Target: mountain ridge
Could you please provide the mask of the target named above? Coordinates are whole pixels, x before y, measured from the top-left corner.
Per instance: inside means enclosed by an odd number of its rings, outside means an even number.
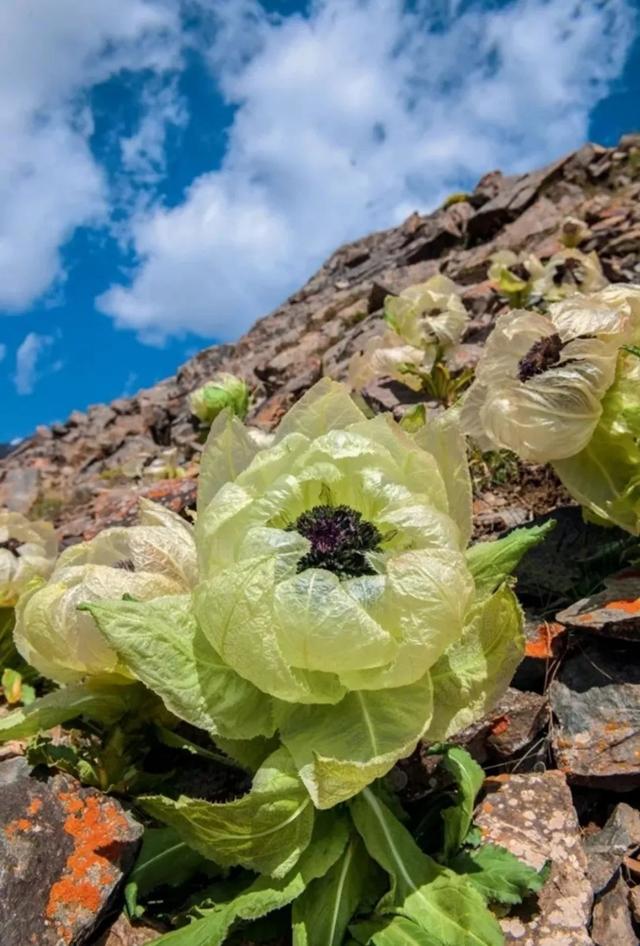
[[[206,347],[178,369],[175,375],[133,396],[72,413],[65,422],[40,428],[0,459],[0,504],[54,519],[65,542],[74,541],[114,521],[127,520],[141,491],[182,510],[192,502],[200,443],[188,406],[188,394],[220,369],[242,376],[255,392],[249,421],[269,430],[304,391],[324,374],[344,379],[351,355],[379,330],[384,295],[395,293],[440,271],[460,284],[471,318],[462,349],[461,363],[473,364],[503,302],[487,280],[489,258],[497,249],[526,250],[545,258],[558,251],[561,226],[568,216],[585,221],[588,235],[578,247],[583,251],[596,250],[607,278],[613,282],[640,281],[640,135],[625,135],[614,149],[590,143],[540,169],[521,175],[486,174],[471,193],[454,195],[431,214],[412,213],[401,225],[373,233],[338,248],[309,280],[275,310],[259,319],[237,342]],[[390,384],[368,392],[379,408],[396,409],[405,396]]]

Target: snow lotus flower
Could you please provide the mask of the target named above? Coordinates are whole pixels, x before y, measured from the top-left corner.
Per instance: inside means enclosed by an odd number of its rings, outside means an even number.
[[[47,578],[53,569],[57,553],[58,545],[53,527],[50,523],[42,521],[32,522],[19,513],[4,509],[0,511],[0,608],[13,607],[29,582],[35,578]]]
[[[272,445],[260,450],[238,419],[226,413],[213,424],[201,464],[196,531],[200,580],[192,596],[91,606],[91,611],[108,640],[135,675],[161,696],[171,712],[206,730],[234,756],[255,741],[278,735],[316,806],[325,809],[352,796],[411,752],[422,735],[439,740],[482,714],[505,688],[522,653],[521,614],[504,571],[533,540],[527,533],[516,534],[507,556],[493,543],[465,551],[471,530],[471,492],[463,438],[450,416],[408,435],[388,415],[367,419],[355,405],[344,386],[325,379],[313,387],[282,420]]]
[[[384,334],[370,339],[363,351],[353,357],[349,370],[349,384],[354,389],[360,389],[376,376],[388,375],[417,391],[423,387],[423,376],[432,370],[437,362],[448,358],[460,341],[467,325],[468,315],[459,295],[458,286],[445,276],[438,274],[423,283],[409,287],[396,296],[387,296],[384,306],[384,317],[389,328]]]
[[[40,584],[23,595],[16,609],[15,645],[24,659],[47,677],[59,683],[72,683],[89,676],[97,680],[128,680],[130,676],[98,630],[91,616],[78,610],[80,604],[127,595],[143,600],[186,591],[195,584],[197,571],[195,549],[191,526],[178,516],[163,507],[141,499],[140,525],[107,529],[91,540],[71,547],[62,552],[48,581]]]
[[[602,272],[597,253],[584,254],[574,248],[568,248],[557,253],[544,264],[533,253],[522,257],[509,250],[499,251],[492,255],[488,276],[514,308],[525,306],[534,307],[563,299],[578,292],[586,294],[595,292],[607,286],[607,281]]]
[[[550,462],[572,495],[597,517],[637,533],[640,526],[640,498],[636,498],[640,473],[640,452],[637,447],[640,432],[639,359],[633,350],[640,340],[640,286],[613,285],[588,296],[577,295],[550,306],[548,314],[514,311],[499,317],[478,366],[475,381],[466,396],[460,412],[463,429],[484,449],[506,448],[533,462]]]
[[[222,410],[229,408],[243,420],[249,410],[250,394],[247,384],[241,379],[229,373],[220,373],[190,394],[189,399],[189,406],[192,413],[204,424],[209,426]]]

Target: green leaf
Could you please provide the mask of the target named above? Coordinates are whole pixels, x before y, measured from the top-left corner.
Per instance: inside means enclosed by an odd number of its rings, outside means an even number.
[[[485,844],[475,850],[461,852],[448,863],[450,867],[459,874],[464,874],[483,896],[487,901],[508,904],[518,904],[526,897],[541,890],[545,881],[544,872],[538,872],[520,860],[505,848],[494,844]]]
[[[178,733],[163,726],[156,725],[155,730],[156,735],[160,743],[169,747],[184,750],[192,755],[207,759],[225,767],[236,768],[235,763],[224,755],[211,749],[208,749],[195,743]]]
[[[325,876],[314,881],[293,904],[293,946],[342,946],[343,938],[349,924],[365,895],[370,873],[370,861],[362,843],[358,837],[351,840],[340,859]]]
[[[331,869],[341,855],[347,843],[349,831],[347,822],[343,815],[336,812],[322,813],[318,816],[312,840],[295,867],[284,877],[278,880],[262,876],[254,881],[240,893],[236,893],[226,902],[219,902],[210,909],[200,908],[200,917],[183,928],[162,936],[155,942],[155,946],[220,946],[224,941],[233,923],[237,920],[254,920],[289,904],[302,894],[308,885]]]
[[[477,543],[469,548],[466,553],[467,563],[474,579],[478,596],[490,595],[514,572],[523,556],[531,549],[542,542],[555,526],[555,520],[550,520],[542,525],[516,529],[504,537],[493,541]]]
[[[280,725],[281,739],[294,758],[302,778],[317,808],[328,808],[353,796],[377,778],[387,773],[399,759],[411,753],[428,724],[431,716],[431,681],[428,674],[416,683],[399,688],[350,692],[337,705],[296,705]]]
[[[463,878],[440,866],[420,850],[407,830],[380,801],[371,789],[367,787],[350,805],[352,817],[369,853],[388,873],[391,881],[390,889],[378,906],[380,913],[399,913],[411,919],[432,936],[435,946],[503,946],[504,940],[499,926],[475,888]]]
[[[162,699],[167,708],[180,718],[214,735],[218,734],[232,738],[250,739],[256,736],[272,736],[275,731],[271,699],[224,664],[198,626],[192,613],[190,595],[163,597],[143,602],[121,600],[86,605],[104,635],[123,661],[140,680]]]
[[[81,716],[103,723],[113,723],[127,712],[138,706],[144,693],[140,686],[99,686],[87,683],[66,686],[34,701],[30,705],[16,709],[0,719],[0,743],[10,740],[30,738],[40,732]]]
[[[448,649],[432,668],[431,675],[434,691],[434,712],[431,724],[425,735],[428,740],[437,741],[445,739],[469,725],[489,711],[505,691],[524,653],[523,619],[521,610],[513,591],[505,584],[490,597],[480,602],[475,609],[460,639]]]
[[[429,418],[428,423],[416,433],[415,439],[419,446],[435,458],[444,481],[450,514],[459,527],[462,549],[466,546],[470,538],[472,530],[472,487],[469,468],[466,439],[461,431],[458,416],[455,410],[449,410],[435,418]]]
[[[246,428],[230,409],[225,409],[215,419],[210,429],[200,463],[198,482],[197,511],[202,512],[225,482],[234,480],[241,471],[247,467],[258,452],[259,448],[251,438]]]
[[[383,920],[366,921],[352,926],[351,931],[357,938],[358,942],[366,946],[371,943],[375,946],[438,946],[439,940],[410,919],[400,916],[396,916]],[[464,942],[460,939],[460,946],[465,946]]]
[[[173,827],[146,828],[143,838],[142,845],[135,864],[128,878],[125,895],[128,910],[131,917],[138,914],[138,898],[144,898],[157,888],[164,886],[179,887],[197,873],[204,865],[213,866],[181,840]]]
[[[424,403],[420,403],[415,405],[406,412],[400,421],[400,425],[402,429],[409,433],[414,433],[421,429],[426,422],[426,407]]]
[[[440,765],[454,778],[457,788],[457,799],[454,805],[441,811],[444,824],[444,842],[443,859],[447,862],[459,849],[467,837],[472,823],[475,800],[484,781],[484,771],[473,759],[467,751],[457,746],[445,746]]]
[[[251,792],[239,799],[225,803],[215,803],[181,796],[176,800],[161,796],[143,796],[139,801],[144,810],[162,822],[172,826],[186,843],[205,857],[223,866],[238,865],[278,877],[284,876],[297,861],[309,842],[313,829],[314,809],[310,798],[298,776],[290,756],[283,748],[268,758],[255,776]]]

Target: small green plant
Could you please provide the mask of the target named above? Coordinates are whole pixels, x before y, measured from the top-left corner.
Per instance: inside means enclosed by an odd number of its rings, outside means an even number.
[[[468,315],[454,283],[445,276],[437,275],[424,283],[410,287],[397,296],[387,296],[384,306],[384,318],[388,328],[385,333],[370,340],[364,351],[352,357],[349,370],[349,380],[353,390],[360,390],[375,377],[387,375],[397,380],[413,390],[448,407],[453,403],[472,378],[471,370],[457,371],[453,366],[453,359],[468,322]]]

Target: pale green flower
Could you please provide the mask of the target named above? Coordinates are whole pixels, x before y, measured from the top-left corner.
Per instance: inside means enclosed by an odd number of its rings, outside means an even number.
[[[359,390],[376,377],[389,376],[418,391],[424,386],[424,380],[437,362],[449,360],[460,342],[468,323],[468,314],[460,298],[458,286],[445,276],[438,274],[423,283],[409,287],[396,296],[387,296],[384,306],[384,318],[390,328],[383,334],[369,340],[363,351],[353,356],[349,368],[349,383],[352,389]]]
[[[142,600],[185,592],[195,585],[197,576],[196,555],[191,526],[174,513],[159,505],[141,499],[140,525],[107,529],[91,540],[71,547],[62,552],[48,581],[26,592],[17,605],[14,637],[16,646],[26,661],[47,677],[60,683],[71,683],[89,677],[106,681],[130,676],[98,630],[91,616],[78,610],[82,604],[129,595]]]
[[[603,288],[609,283],[602,272],[598,257],[596,253],[584,254],[577,249],[569,248],[560,251],[543,264],[534,254],[519,255],[509,250],[499,251],[492,255],[488,277],[514,308],[526,306],[541,306],[564,299],[576,293],[591,294]]]
[[[19,513],[0,508],[0,607],[13,607],[31,580],[35,578],[47,578],[53,569],[58,549],[58,544],[53,527],[50,523],[42,521],[32,522]]]
[[[414,436],[403,431],[388,415],[366,420],[343,386],[325,379],[312,388],[281,422],[272,445],[260,450],[236,418],[221,415],[212,427],[201,465],[196,533],[200,579],[192,598],[158,599],[149,605],[123,601],[91,608],[105,636],[134,674],[160,695],[171,712],[207,730],[233,754],[235,741],[279,735],[317,807],[326,808],[352,796],[411,752],[422,735],[439,740],[488,708],[504,689],[522,653],[521,616],[495,542],[468,560],[466,549],[471,529],[471,491],[463,439],[450,415],[422,426]],[[511,566],[532,540],[526,535],[516,534]],[[172,675],[163,670],[171,653]]]
[[[249,408],[250,398],[250,391],[248,385],[241,379],[229,373],[222,372],[216,375],[209,381],[190,394],[189,399],[190,411],[204,424],[209,426],[222,410],[228,408],[241,419],[245,418]]]
[[[640,453],[637,445],[640,440],[640,349],[633,353],[640,340],[640,287],[617,284],[587,296],[576,295],[550,306],[548,314],[514,311],[498,318],[476,371],[476,380],[465,397],[460,414],[463,428],[484,449],[506,448],[534,462],[550,462],[571,494],[594,515],[636,533],[640,530]]]

